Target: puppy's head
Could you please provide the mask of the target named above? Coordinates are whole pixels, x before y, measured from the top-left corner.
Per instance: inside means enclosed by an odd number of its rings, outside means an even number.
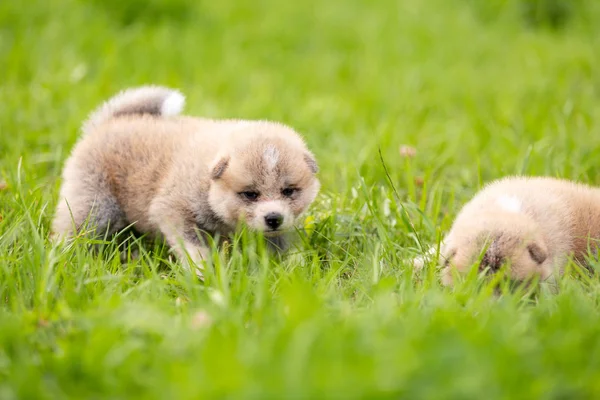
[[[264,123],[250,125],[234,136],[224,154],[219,155],[211,168],[211,183],[209,193],[209,202],[213,211],[233,230],[241,221],[254,230],[263,232],[267,235],[276,235],[292,227],[297,217],[308,208],[317,195],[320,185],[316,175],[318,168],[314,158],[298,135],[288,127],[273,124]]]
[[[544,279],[548,277],[550,269],[548,265],[551,261],[549,256],[549,250],[537,224],[525,214],[518,214],[507,212],[499,212],[478,215],[466,221],[455,224],[447,238],[442,250],[441,261],[444,266],[442,273],[442,282],[447,285],[452,285],[452,268],[461,273],[467,273],[473,266],[478,265],[480,271],[495,273],[504,265],[508,266],[511,279],[522,281],[538,276]]]

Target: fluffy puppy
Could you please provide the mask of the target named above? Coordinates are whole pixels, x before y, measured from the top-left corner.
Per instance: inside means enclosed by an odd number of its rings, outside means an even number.
[[[162,236],[183,262],[199,265],[208,255],[206,235],[229,235],[242,222],[254,230],[263,232],[275,242],[281,242],[281,235],[292,227],[297,217],[308,208],[317,195],[320,185],[315,175],[318,169],[315,159],[297,132],[282,124],[264,121],[215,120],[178,116],[184,105],[184,96],[177,91],[162,87],[148,86],[123,91],[94,111],[82,128],[83,134],[65,164],[60,199],[53,223],[53,237],[67,238],[76,234],[89,224],[96,234],[113,234],[130,225],[139,232],[155,236]]]
[[[600,239],[600,190],[587,186],[568,181],[542,177],[509,177],[489,184],[464,206],[456,218],[450,231],[441,244],[442,280],[445,285],[452,285],[452,268],[462,273],[466,272],[480,260],[479,269],[494,272],[506,263],[509,267],[509,273],[512,279],[524,281],[537,276],[546,280],[555,270],[561,274],[570,255],[576,262],[584,263],[589,248],[596,249],[595,241]]]

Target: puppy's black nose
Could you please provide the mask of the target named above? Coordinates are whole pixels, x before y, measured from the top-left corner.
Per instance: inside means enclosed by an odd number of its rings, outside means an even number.
[[[280,213],[270,212],[272,213],[268,213],[265,217],[265,222],[267,226],[273,230],[277,229],[283,222],[283,215],[279,214]]]

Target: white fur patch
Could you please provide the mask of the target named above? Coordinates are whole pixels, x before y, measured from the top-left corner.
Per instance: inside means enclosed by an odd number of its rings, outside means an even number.
[[[266,164],[269,169],[274,169],[278,162],[279,158],[279,151],[272,145],[268,145],[265,150],[263,156],[264,160]]]
[[[425,263],[430,261],[431,260],[433,256],[435,256],[438,250],[436,246],[431,246],[425,253],[415,257],[412,259],[412,263],[414,267],[416,270],[420,270],[424,267]],[[440,247],[444,246],[443,241]]]
[[[161,109],[161,115],[166,116],[172,116],[177,115],[181,113],[184,107],[185,103],[185,97],[180,93],[176,91],[172,91],[165,99],[162,104]]]
[[[522,203],[516,196],[512,195],[502,195],[496,199],[496,203],[500,206],[500,208],[506,211],[517,213],[520,213],[522,208]]]

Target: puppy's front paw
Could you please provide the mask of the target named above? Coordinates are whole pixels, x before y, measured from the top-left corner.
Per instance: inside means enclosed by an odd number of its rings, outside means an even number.
[[[51,245],[56,246],[60,245],[62,243],[67,243],[71,240],[72,240],[71,234],[67,232],[56,232],[54,231],[50,233],[48,238]]]
[[[430,262],[436,254],[436,249],[435,247],[431,247],[428,251],[421,255],[415,257],[411,259],[411,263],[415,270],[421,270],[427,262]]]
[[[193,271],[199,279],[203,281],[204,280],[204,276],[203,272],[205,268],[205,262],[202,260],[190,260],[192,259],[186,257],[186,258],[182,259],[181,263],[184,268],[189,271]]]
[[[451,267],[446,267],[442,269],[441,274],[441,282],[443,286],[452,286],[453,284],[452,272],[450,268]]]
[[[179,257],[183,265],[186,269],[190,271],[194,271],[198,278],[203,281],[204,279],[203,271],[204,271],[206,263],[210,256],[210,251],[206,248],[190,245],[186,245],[183,253]]]

